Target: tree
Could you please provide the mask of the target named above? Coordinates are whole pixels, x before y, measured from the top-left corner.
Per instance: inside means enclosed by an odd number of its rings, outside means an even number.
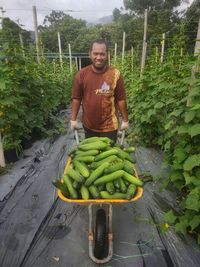
[[[23,41],[25,45],[28,45],[31,41],[30,33],[27,31],[23,29],[16,23],[10,19],[6,17],[7,18],[3,18],[2,23],[2,29],[0,33],[1,38],[5,44],[6,41],[15,45],[17,44],[19,45],[20,43],[19,34],[21,34],[23,38]]]

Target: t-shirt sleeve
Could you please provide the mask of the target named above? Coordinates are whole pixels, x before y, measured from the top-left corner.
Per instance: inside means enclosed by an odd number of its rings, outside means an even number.
[[[125,91],[124,80],[121,74],[120,74],[119,78],[116,84],[115,93],[115,98],[117,101],[122,100],[126,100],[126,93]]]
[[[74,82],[73,80],[72,93],[72,99],[82,99],[83,94],[83,90],[81,81],[81,77],[80,72],[78,72],[75,77]]]

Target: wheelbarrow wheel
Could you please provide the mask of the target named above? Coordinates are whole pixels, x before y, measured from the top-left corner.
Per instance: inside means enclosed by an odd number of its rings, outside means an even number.
[[[104,209],[98,209],[96,215],[96,220],[94,236],[95,236],[94,249],[94,256],[99,259],[103,259],[105,256],[108,243],[107,236],[106,217],[106,213]]]

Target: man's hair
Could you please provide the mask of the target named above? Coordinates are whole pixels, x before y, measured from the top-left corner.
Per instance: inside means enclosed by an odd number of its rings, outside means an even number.
[[[101,39],[97,39],[97,40],[92,41],[90,45],[89,51],[93,51],[92,50],[94,43],[101,44],[105,44],[107,53],[108,51],[108,44],[105,40]]]

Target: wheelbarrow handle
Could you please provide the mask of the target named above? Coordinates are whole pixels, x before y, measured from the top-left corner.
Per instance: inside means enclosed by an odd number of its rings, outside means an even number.
[[[124,128],[121,132],[120,144],[123,145],[125,137],[125,132]]]
[[[79,140],[78,131],[77,129],[74,129],[74,134],[77,146],[79,144]]]

